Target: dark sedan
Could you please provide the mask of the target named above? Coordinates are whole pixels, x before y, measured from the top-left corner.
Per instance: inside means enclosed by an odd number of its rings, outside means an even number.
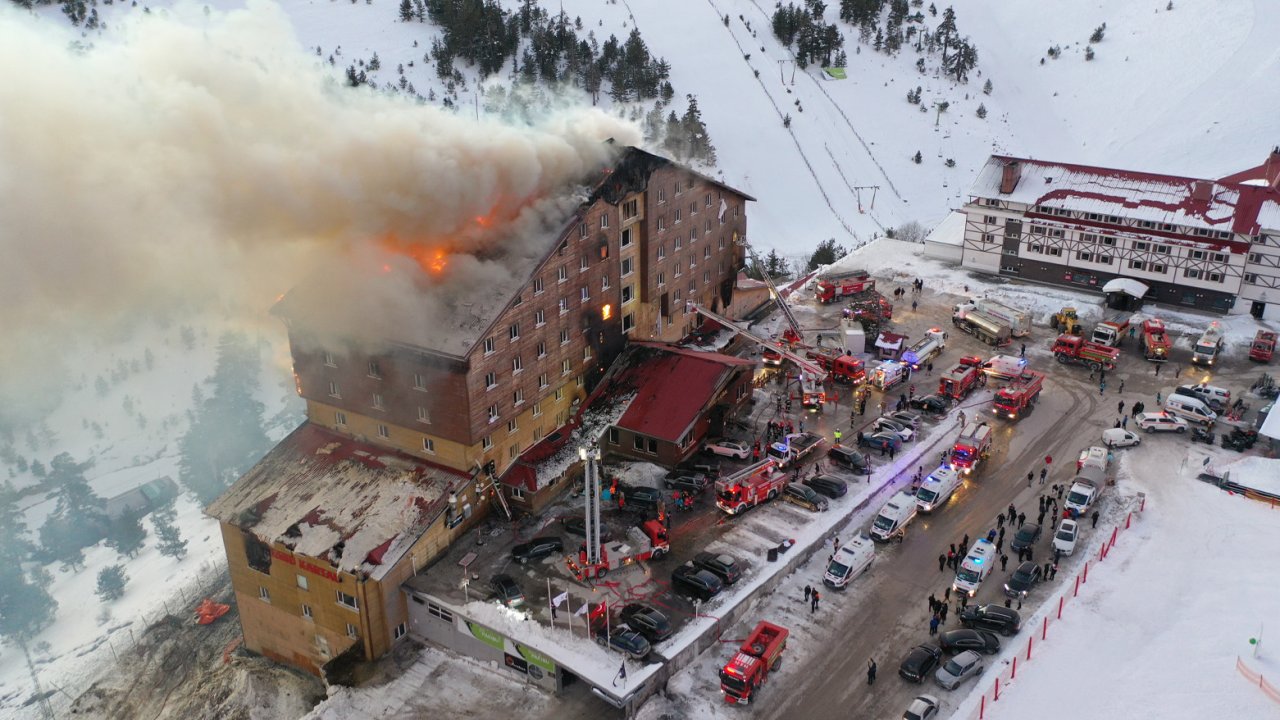
[[[605,633],[597,633],[596,638],[597,643],[627,655],[634,660],[642,660],[647,657],[651,649],[649,641],[641,634],[625,625],[609,628]]]
[[[563,551],[563,542],[560,537],[552,536],[534,538],[528,542],[517,545],[512,548],[512,558],[522,564],[558,553]]]
[[[837,478],[826,475],[819,475],[806,480],[803,482],[821,494],[833,499],[844,496],[847,492],[848,487],[846,482]]]
[[[927,395],[910,399],[908,403],[910,407],[916,409],[933,414],[944,414],[948,411],[950,404],[948,400],[938,395]]]
[[[643,486],[620,487],[621,497],[619,503],[619,508],[640,511],[656,511],[659,504],[663,499],[663,492],[655,488]]]
[[[915,646],[911,649],[901,663],[898,671],[900,676],[911,682],[921,683],[938,664],[942,657],[942,651],[939,647],[925,644]]]
[[[858,450],[837,444],[831,447],[828,452],[829,459],[834,463],[857,474],[867,474],[869,467],[866,456]]]
[[[620,619],[628,626],[637,632],[643,635],[652,643],[660,642],[670,637],[673,633],[673,628],[670,621],[664,613],[646,604],[638,603],[632,603],[623,607],[619,615]]]
[[[709,571],[717,577],[726,585],[731,585],[737,582],[741,575],[741,567],[733,557],[723,554],[716,554],[705,552],[701,552],[694,557],[693,562],[696,567]]]
[[[1011,543],[1010,547],[1016,552],[1032,547],[1040,539],[1042,532],[1041,526],[1035,523],[1028,522],[1018,529]]]
[[[996,654],[1000,648],[1000,639],[993,633],[985,630],[963,629],[956,629],[943,632],[939,634],[939,642],[944,653],[955,654],[968,650],[973,650],[985,654]]]
[[[1010,598],[1025,597],[1035,584],[1042,579],[1042,568],[1037,562],[1023,562],[1016,570],[1010,578],[1004,585],[1004,593]]]

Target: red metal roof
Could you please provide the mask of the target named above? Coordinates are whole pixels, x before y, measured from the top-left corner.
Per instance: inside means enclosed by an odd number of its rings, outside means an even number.
[[[636,394],[628,408],[616,424],[620,428],[669,442],[678,442],[704,409],[710,405],[736,367],[755,365],[753,361],[715,353],[702,352],[655,343],[636,342],[630,344],[653,351],[636,357],[639,361],[625,371],[619,379],[620,384],[633,389]]]

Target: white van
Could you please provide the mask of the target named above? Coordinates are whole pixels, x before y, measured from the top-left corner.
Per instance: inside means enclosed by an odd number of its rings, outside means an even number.
[[[971,598],[975,595],[980,584],[990,573],[996,561],[995,547],[993,543],[984,538],[979,538],[972,546],[961,564],[952,587],[957,591],[965,593]]]
[[[916,502],[919,511],[929,513],[947,502],[961,482],[961,477],[956,469],[946,466],[941,466],[928,476],[917,491]]]
[[[1204,401],[1184,395],[1174,394],[1165,399],[1164,408],[1167,412],[1180,416],[1190,422],[1211,426],[1217,421],[1217,416]]]
[[[869,533],[872,540],[887,542],[891,540],[896,540],[900,542],[904,539],[906,526],[917,514],[916,498],[905,492],[899,492],[888,501],[880,510],[873,522]]]
[[[1231,393],[1228,389],[1217,386],[1198,384],[1186,384],[1178,387],[1174,394],[1191,395],[1203,401],[1212,409],[1227,408],[1231,403]]]
[[[1087,466],[1095,466],[1103,470],[1107,468],[1110,457],[1108,449],[1104,447],[1093,446],[1081,451],[1077,464],[1077,471]]]
[[[1141,441],[1141,437],[1135,433],[1121,428],[1111,428],[1103,431],[1102,438],[1105,445],[1109,448],[1119,448],[1139,445]]]
[[[867,538],[859,536],[842,545],[831,560],[822,581],[825,585],[838,589],[842,589],[854,578],[869,568],[874,558],[874,546]]]

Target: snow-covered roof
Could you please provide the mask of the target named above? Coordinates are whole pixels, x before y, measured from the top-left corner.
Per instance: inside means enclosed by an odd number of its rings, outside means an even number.
[[[1115,278],[1105,284],[1102,289],[1104,293],[1112,293],[1117,292],[1126,294],[1139,299],[1143,298],[1150,288],[1147,285],[1139,281],[1129,278]]]
[[[1280,440],[1280,411],[1274,408],[1268,415],[1259,429],[1260,434],[1270,438]]]
[[[991,155],[968,192],[972,196],[1004,199],[1033,206],[1041,206],[1203,229],[1253,235],[1262,229],[1280,226],[1280,195],[1268,187],[1176,176]],[[1018,181],[1010,193],[1000,193],[1005,165],[1012,162],[1018,163]]]
[[[899,349],[908,336],[887,332],[881,332],[877,338],[875,343],[876,347],[889,350],[895,350]]]
[[[265,543],[279,543],[304,556],[323,560],[348,573],[364,572],[378,580],[397,561],[445,510],[449,493],[470,481],[467,475],[397,452],[354,440],[306,422],[287,437],[206,509],[209,516],[252,533]]]
[[[935,243],[958,246],[962,244],[964,235],[964,228],[966,216],[962,211],[952,211],[930,231],[926,238],[926,243]]]

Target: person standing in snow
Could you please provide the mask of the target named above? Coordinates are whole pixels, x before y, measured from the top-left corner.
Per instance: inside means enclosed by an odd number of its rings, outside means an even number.
[[[873,659],[869,659],[868,662],[867,676],[868,680],[868,685],[874,684],[877,670],[877,665]]]
[[[937,634],[939,623],[939,619],[936,613],[929,622],[929,633],[931,637]]]
[[[1096,525],[1099,518],[1099,511],[1095,510],[1091,515],[1092,523],[1092,527],[1096,529]]]
[[[804,588],[804,600],[806,603],[809,602],[812,594],[812,587],[807,584]]]

